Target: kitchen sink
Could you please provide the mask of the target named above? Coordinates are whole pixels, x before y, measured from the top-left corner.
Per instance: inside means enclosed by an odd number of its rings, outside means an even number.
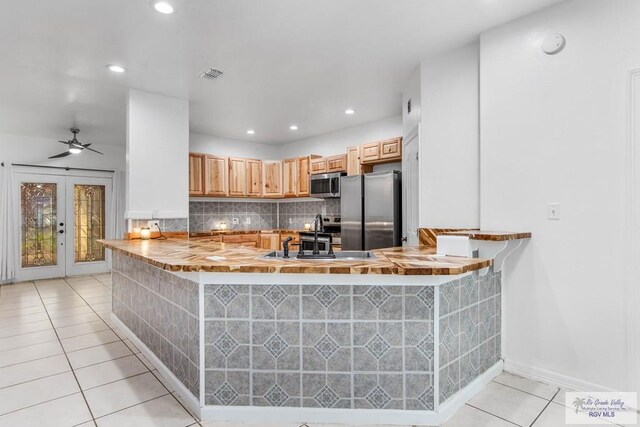
[[[308,261],[320,261],[363,260],[372,260],[377,257],[369,251],[337,251],[334,253],[335,257],[329,256],[326,251],[321,252],[321,254],[314,256],[312,255],[311,251],[304,251],[305,258],[297,258],[298,252],[294,250],[289,252],[289,258],[283,258],[284,252],[282,251],[273,251],[258,257],[258,259],[272,259],[285,260]]]

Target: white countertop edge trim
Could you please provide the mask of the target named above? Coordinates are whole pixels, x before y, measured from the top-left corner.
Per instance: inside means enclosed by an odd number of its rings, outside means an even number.
[[[346,285],[385,285],[400,286],[404,285],[415,286],[437,286],[472,274],[472,272],[456,275],[419,275],[413,276],[373,274],[311,274],[277,273],[226,273],[204,272],[180,272],[172,272],[180,277],[202,284],[246,285],[250,284],[261,285]]]

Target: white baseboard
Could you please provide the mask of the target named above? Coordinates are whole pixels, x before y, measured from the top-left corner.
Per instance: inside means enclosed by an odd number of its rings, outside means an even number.
[[[595,391],[610,392],[615,390],[604,386],[541,368],[513,361],[505,360],[504,365],[504,370],[511,373],[519,375],[526,378],[556,386],[577,391]]]
[[[476,395],[485,388],[486,385],[503,372],[503,361],[500,360],[486,371],[475,379],[465,387],[458,392],[444,403],[440,405],[439,415],[441,424],[445,422],[450,418],[462,407]]]
[[[111,318],[118,328],[120,328],[131,341],[151,363],[169,383],[182,398],[191,411],[201,417],[201,407],[199,401],[186,387],[138,337],[113,313],[111,313]]]
[[[494,378],[502,372],[503,365],[500,361],[440,406],[440,412],[430,411],[407,410],[349,409],[304,408],[293,408],[242,406],[221,406],[205,405],[201,412],[201,418],[206,421],[239,422],[275,423],[306,423],[362,425],[375,425],[379,424],[390,425],[440,426],[469,400],[478,393]]]

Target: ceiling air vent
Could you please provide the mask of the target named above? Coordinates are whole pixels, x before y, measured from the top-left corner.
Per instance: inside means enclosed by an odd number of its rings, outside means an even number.
[[[200,74],[200,78],[208,80],[213,80],[221,76],[223,73],[222,71],[212,68],[211,68]]]

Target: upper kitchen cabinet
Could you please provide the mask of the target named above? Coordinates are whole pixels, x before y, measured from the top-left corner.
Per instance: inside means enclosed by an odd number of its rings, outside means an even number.
[[[402,138],[394,138],[394,139],[382,141],[380,143],[380,159],[401,159]]]
[[[262,193],[263,197],[274,198],[278,198],[283,197],[283,162],[279,161],[263,161],[263,189]]]
[[[369,143],[361,145],[361,161],[362,163],[379,161],[380,157],[380,142],[375,142],[373,143]]]
[[[229,157],[229,196],[234,197],[243,197],[247,196],[247,159]]]
[[[205,155],[197,153],[189,153],[189,195],[204,195],[204,182],[205,160]]]
[[[227,196],[229,191],[228,181],[229,175],[228,158],[224,157],[209,155],[205,155],[205,194],[211,196]]]
[[[361,164],[374,163],[384,163],[401,160],[401,147],[402,137],[395,138],[361,145]]]
[[[326,158],[326,172],[329,173],[342,172],[346,171],[347,167],[347,156],[343,154],[343,155],[332,156]]]
[[[320,159],[315,159],[311,160],[311,174],[317,174],[326,173],[327,171],[327,163],[326,159],[322,158],[318,158]]]
[[[356,175],[360,175],[366,173],[372,172],[374,166],[370,164],[363,165],[361,162],[361,155],[363,146],[353,146],[347,148],[346,163],[346,171],[348,176]]]
[[[283,160],[283,193],[284,197],[297,197],[297,158],[291,158]]]
[[[262,161],[253,159],[247,159],[246,162],[247,190],[247,195],[250,197],[261,197],[263,184],[262,183]]]
[[[320,158],[320,156],[314,155],[298,157],[296,162],[297,166],[297,196],[301,197],[310,195],[310,186],[311,164],[312,160]]]

